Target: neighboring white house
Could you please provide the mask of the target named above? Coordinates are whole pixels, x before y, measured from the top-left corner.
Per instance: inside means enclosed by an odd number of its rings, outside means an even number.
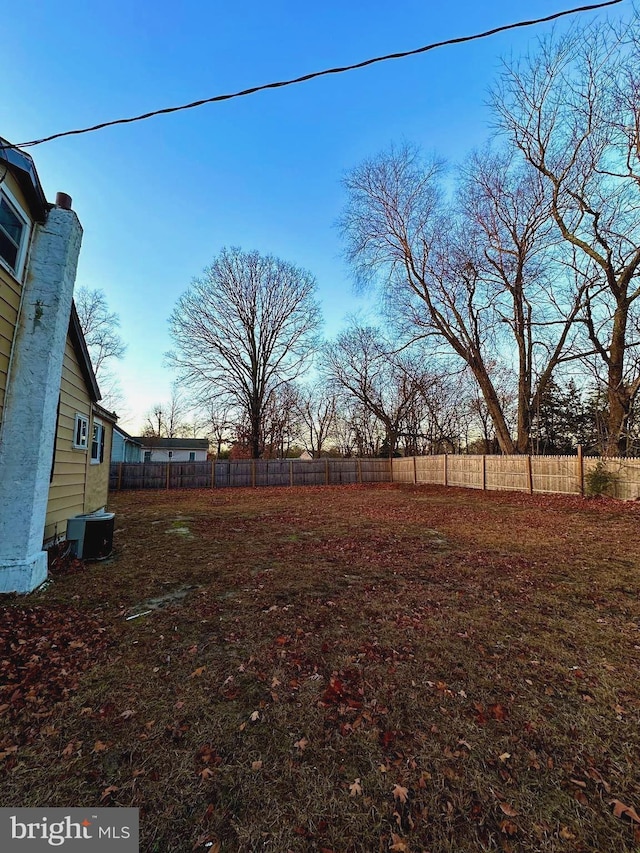
[[[142,445],[142,462],[191,462],[206,461],[209,448],[209,443],[207,439],[167,438],[143,437],[134,437],[134,440]]]

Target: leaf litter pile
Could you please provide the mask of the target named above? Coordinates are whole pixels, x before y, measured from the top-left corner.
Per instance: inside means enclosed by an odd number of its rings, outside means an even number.
[[[635,851],[640,844],[640,588],[640,504],[386,484],[375,486],[121,493],[111,500],[117,521],[114,558],[57,572],[46,588],[25,598],[6,598],[1,605],[0,751],[3,806],[132,806],[141,809],[141,851],[252,851],[337,853],[387,851]]]

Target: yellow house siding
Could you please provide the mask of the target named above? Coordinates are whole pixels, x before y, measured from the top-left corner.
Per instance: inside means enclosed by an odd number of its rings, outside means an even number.
[[[0,421],[1,423],[11,353],[17,322],[22,290],[22,284],[12,276],[10,272],[0,263]],[[10,173],[4,177],[3,184],[13,195],[23,209],[27,211],[28,207],[21,191]]]
[[[103,462],[99,464],[91,464],[90,453],[87,454],[87,470],[84,512],[92,512],[106,506],[108,495],[109,471],[109,463],[111,456],[111,450],[113,430],[113,425],[103,417],[97,416],[98,420],[103,424],[105,436]]]
[[[91,402],[73,346],[67,336],[63,363],[53,479],[50,486],[44,537],[45,541],[57,536],[63,536],[66,531],[66,523],[69,517],[85,512],[85,486],[88,450],[73,449],[73,445],[76,413],[91,418]]]

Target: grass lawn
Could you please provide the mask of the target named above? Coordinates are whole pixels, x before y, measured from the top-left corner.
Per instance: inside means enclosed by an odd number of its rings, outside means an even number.
[[[59,568],[45,591],[2,601],[0,704],[1,804],[7,806],[136,806],[141,814],[141,850],[147,853],[252,851],[337,853],[391,851],[634,851],[640,849],[640,504],[384,484],[375,486],[121,493],[110,502],[117,515],[115,556],[106,562]]]

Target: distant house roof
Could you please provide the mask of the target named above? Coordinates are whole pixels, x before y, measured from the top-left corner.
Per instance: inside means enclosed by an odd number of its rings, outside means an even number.
[[[47,201],[41,185],[32,159],[29,155],[18,149],[10,146],[9,142],[0,136],[0,162],[4,162],[15,178],[19,185],[29,205],[31,216],[38,222],[43,223],[51,206]]]
[[[165,449],[208,450],[209,444],[208,439],[172,438],[160,438],[152,436],[138,436],[133,438],[143,446],[158,449]]]
[[[120,434],[125,441],[132,443],[138,446],[141,446],[141,442],[140,439],[137,439],[128,434],[123,428],[119,426],[115,426],[114,429],[116,431]]]

